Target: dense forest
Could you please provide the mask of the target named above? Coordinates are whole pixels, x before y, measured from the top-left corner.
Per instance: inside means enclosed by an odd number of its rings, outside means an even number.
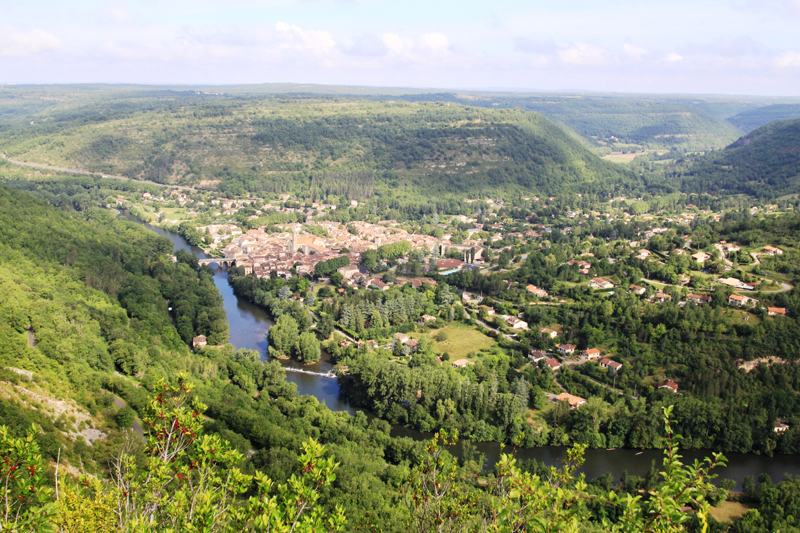
[[[774,121],[800,118],[800,104],[773,104],[743,111],[727,119],[732,124],[736,126],[745,133],[749,133],[754,130]]]
[[[759,198],[775,198],[800,192],[800,119],[773,122],[750,133],[729,146],[725,150],[704,156],[689,156],[665,171],[667,180],[684,192],[707,192],[713,194],[744,194]]]
[[[688,150],[707,150],[721,148],[735,139],[741,132],[718,113],[729,107],[711,99],[687,99],[663,97],[655,98],[631,96],[582,94],[534,96],[477,95],[440,93],[428,95],[409,95],[403,98],[410,101],[450,101],[475,106],[493,108],[516,108],[540,113],[581,135],[590,146],[612,148],[616,145],[636,145],[648,149],[668,149],[679,147]],[[734,109],[747,108],[748,104],[729,102]]]
[[[791,157],[792,133],[771,125],[734,143],[742,131],[726,118],[745,128],[792,116],[797,104],[717,98],[642,97],[610,95],[519,95],[419,92],[351,96],[333,89],[325,94],[278,94],[268,88],[238,89],[222,96],[181,90],[87,87],[59,90],[57,99],[44,89],[0,89],[0,153],[19,159],[220,191],[231,196],[243,193],[302,193],[315,200],[338,194],[361,200],[373,197],[416,201],[427,196],[460,197],[523,193],[530,190],[553,196],[562,192],[636,195],[676,191],[782,196],[795,190],[785,182],[796,174]],[[646,152],[632,168],[598,159],[595,155],[616,150]]]

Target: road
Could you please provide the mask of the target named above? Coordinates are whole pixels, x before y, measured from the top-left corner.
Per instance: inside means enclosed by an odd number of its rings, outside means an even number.
[[[718,250],[720,252],[723,263],[726,265],[725,271],[731,271],[732,269],[733,264],[729,259],[728,261],[727,256],[724,247],[720,244],[719,243],[714,245]]]
[[[793,288],[794,287],[786,283],[781,282],[781,289],[769,290],[761,290],[759,291],[763,294],[771,294],[783,292],[787,292]],[[764,279],[766,280],[764,281],[772,281],[770,280]],[[755,292],[753,291],[745,291],[748,292]]]
[[[26,329],[26,330],[28,338],[28,343],[29,347],[33,348],[37,346],[36,345],[35,337],[33,332],[30,328]]]
[[[508,340],[513,341],[517,341],[515,336],[502,333],[498,330],[488,325],[482,321],[476,318],[475,322],[479,325],[488,330],[494,332],[497,336],[501,335]]]
[[[120,398],[116,395],[107,391],[103,390],[104,393],[109,394],[113,397],[115,405],[118,409],[120,409],[127,406],[127,403]],[[133,423],[133,427],[134,431],[144,439],[144,433],[142,428],[137,418],[135,418]]]
[[[146,180],[137,180],[122,176],[110,175],[104,173],[72,168],[58,167],[40,163],[26,162],[7,157],[5,154],[0,154],[0,157],[12,163],[19,165],[42,169],[78,174],[88,175],[101,177],[107,179],[111,179],[123,181],[129,181],[161,187],[168,187],[180,190],[193,191],[198,191],[194,187],[190,187],[174,185],[164,184]]]
[[[764,294],[774,294],[791,290],[793,286],[789,284],[781,282],[781,288],[773,290],[759,290],[749,291],[737,289],[736,292],[739,293],[751,293],[760,292]],[[655,286],[660,285],[667,287],[674,287],[680,289],[684,286],[674,285],[669,284],[659,281],[654,281],[646,279],[642,279],[641,281]],[[765,278],[764,281],[770,282],[771,280]]]
[[[607,389],[620,395],[621,396],[625,396],[622,390],[616,389],[585,374],[581,373],[579,374],[586,378],[594,383]],[[563,361],[563,365],[573,367],[584,363],[579,360],[574,358],[571,358]],[[639,398],[637,396],[633,395],[634,400]]]

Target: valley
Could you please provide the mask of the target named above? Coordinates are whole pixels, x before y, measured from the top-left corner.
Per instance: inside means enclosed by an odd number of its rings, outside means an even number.
[[[335,457],[337,475],[329,488],[314,488],[318,509],[352,518],[346,530],[357,530],[369,513],[371,530],[400,531],[419,512],[400,491],[414,486],[429,460],[442,460],[459,488],[483,506],[464,520],[486,520],[506,468],[531,488],[561,469],[573,489],[581,483],[560,460],[577,453],[591,494],[668,490],[655,465],[673,441],[663,417],[678,434],[684,463],[723,452],[728,462],[702,491],[725,518],[727,497],[757,506],[770,490],[791,490],[791,479],[773,489],[767,478],[800,473],[800,368],[794,358],[798,346],[800,226],[796,119],[780,120],[740,135],[727,116],[753,114],[758,104],[710,98],[687,116],[685,100],[617,96],[580,98],[475,94],[279,94],[126,88],[93,94],[61,86],[59,99],[32,105],[34,88],[3,88],[0,143],[0,273],[5,299],[0,305],[4,389],[0,419],[19,438],[34,421],[44,429],[36,439],[48,472],[90,473],[101,480],[113,475],[107,465],[122,449],[143,466],[155,448],[140,439],[155,429],[151,398],[162,390],[202,400],[185,427],[233,450],[223,469],[289,482],[311,446],[324,446],[312,468],[326,468],[322,457]],[[582,506],[590,523],[607,524],[616,503]],[[439,439],[458,434],[457,440],[440,456]],[[600,158],[613,150],[622,163]]]

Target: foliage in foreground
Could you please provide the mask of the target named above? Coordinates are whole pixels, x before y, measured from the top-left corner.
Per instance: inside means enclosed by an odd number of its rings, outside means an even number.
[[[202,435],[202,413],[207,407],[191,395],[191,387],[181,375],[175,385],[159,383],[160,392],[149,401],[143,420],[149,429],[146,447],[148,458],[145,468],[138,469],[133,456],[123,451],[112,464],[110,482],[102,484],[84,477],[61,505],[57,518],[64,531],[73,531],[92,521],[101,526],[111,524],[119,531],[165,531],[206,532],[223,531],[284,532],[341,531],[345,521],[342,509],[337,509],[329,515],[315,505],[319,497],[319,488],[334,481],[336,465],[331,458],[323,458],[324,448],[313,440],[306,442],[299,460],[302,476],[292,475],[286,484],[276,486],[265,474],[245,475],[236,465],[242,461],[242,455],[217,435]],[[245,500],[241,498],[255,482],[255,495]]]
[[[680,436],[673,436],[669,421],[671,407],[664,411],[668,443],[663,464],[663,481],[652,489],[636,495],[611,491],[604,497],[590,491],[584,475],[575,475],[583,460],[584,445],[577,445],[569,451],[563,469],[550,468],[546,476],[525,472],[518,467],[516,458],[504,453],[495,468],[496,481],[484,491],[470,492],[459,489],[456,481],[458,472],[443,449],[449,438],[446,433],[439,433],[427,446],[427,454],[414,472],[407,497],[415,530],[421,532],[489,531],[506,533],[530,531],[552,533],[578,532],[591,517],[590,504],[600,503],[616,507],[620,515],[615,521],[605,517],[600,520],[601,530],[626,533],[641,532],[664,533],[685,530],[692,519],[699,523],[700,531],[706,531],[710,505],[706,496],[714,490],[709,471],[716,466],[725,464],[725,458],[719,454],[703,462],[697,461],[692,465],[683,465],[676,446]]]
[[[77,483],[55,480],[55,503],[51,498],[52,491],[44,486],[43,465],[34,436],[35,428],[24,438],[9,438],[5,428],[0,428],[0,467],[5,483],[0,486],[3,508],[1,530],[93,532],[119,531],[154,532],[293,532],[342,531],[347,521],[341,507],[331,510],[318,505],[321,489],[334,483],[337,464],[314,439],[303,443],[299,475],[292,475],[285,484],[277,485],[263,473],[248,476],[237,467],[243,456],[217,435],[202,435],[201,414],[207,407],[192,396],[192,387],[181,374],[174,384],[159,383],[159,393],[150,399],[143,419],[148,430],[145,465],[139,466],[127,447],[112,461],[109,481],[83,475]],[[584,446],[577,446],[569,452],[563,469],[550,468],[546,476],[522,471],[512,456],[503,455],[495,470],[495,481],[485,486],[464,483],[461,470],[443,447],[455,440],[443,432],[430,441],[410,478],[401,488],[410,514],[409,528],[421,532],[577,532],[591,517],[589,505],[598,502],[618,508],[617,519],[602,518],[599,525],[606,531],[662,533],[684,531],[689,520],[698,521],[704,532],[710,505],[705,495],[714,490],[708,470],[726,461],[720,454],[689,466],[681,464],[669,423],[670,408],[664,411],[669,445],[665,453],[663,481],[650,491],[636,495],[611,491],[606,498],[589,491],[583,475],[574,476],[582,462]]]

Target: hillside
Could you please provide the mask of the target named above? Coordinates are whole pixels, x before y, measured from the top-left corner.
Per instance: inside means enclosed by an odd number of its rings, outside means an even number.
[[[374,101],[340,97],[267,96],[227,97],[152,91],[85,101],[85,96],[6,121],[0,128],[0,152],[20,160],[80,168],[160,182],[231,190],[282,192],[308,190],[309,178],[315,178],[322,195],[331,184],[366,175],[378,188],[453,195],[476,194],[483,190],[530,189],[553,192],[564,186],[620,178],[623,171],[591,154],[577,140],[540,114],[513,109],[491,110],[441,102]]]
[[[800,104],[775,104],[760,107],[744,111],[727,119],[731,123],[746,133],[750,132],[773,121],[800,118]]]
[[[167,312],[167,297],[174,308],[195,308],[199,315],[222,311],[225,341],[228,326],[213,281],[205,295],[196,288],[206,286],[212,276],[179,252],[177,264],[170,259],[171,242],[129,222],[115,221],[109,213],[92,210],[71,216],[45,204],[25,193],[0,186],[0,341],[0,424],[9,427],[11,436],[24,436],[33,421],[44,428],[36,437],[51,476],[58,457],[65,486],[70,481],[67,475],[84,471],[104,479],[110,458],[126,445],[141,459],[135,433],[125,436],[110,391],[125,401],[141,416],[159,378],[171,379],[180,372],[187,372],[199,398],[207,405],[205,432],[220,435],[248,458],[239,465],[250,473],[258,469],[280,483],[299,471],[297,460],[302,442],[314,436],[341,462],[335,481],[317,504],[327,509],[342,504],[357,530],[358,518],[369,513],[378,531],[403,531],[408,513],[400,504],[394,480],[404,480],[417,447],[410,439],[390,439],[388,423],[333,412],[312,397],[298,395],[278,362],[263,362],[256,351],[235,349],[232,345],[191,354],[181,336],[181,318],[174,328]],[[113,283],[100,284],[92,273],[104,272]]]
[[[682,161],[669,173],[672,180],[680,180],[683,192],[702,192],[730,194],[747,194],[758,197],[777,197],[800,192],[800,119],[772,122],[737,140],[723,151]]]
[[[693,99],[665,96],[655,97],[591,94],[495,95],[460,93],[456,94],[443,93],[432,95],[407,95],[402,98],[412,101],[439,99],[481,107],[496,108],[516,108],[540,113],[579,134],[592,146],[598,149],[627,149],[627,145],[635,145],[648,149],[667,149],[678,147],[688,150],[704,150],[723,147],[737,138],[740,132],[718,114],[730,109],[740,110],[745,105],[735,100]]]

